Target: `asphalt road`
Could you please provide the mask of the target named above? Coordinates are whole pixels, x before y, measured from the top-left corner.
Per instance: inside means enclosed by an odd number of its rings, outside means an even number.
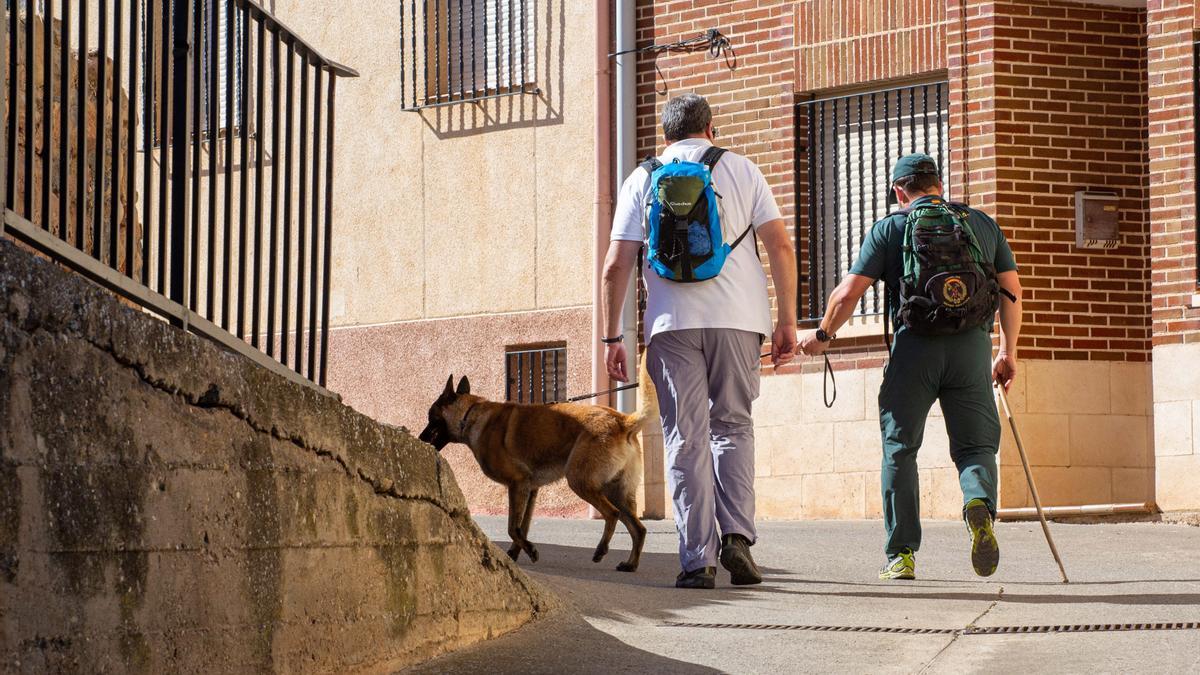
[[[538,564],[521,557],[521,566],[565,601],[564,608],[517,631],[424,664],[415,673],[795,673],[799,672],[898,673],[1050,672],[1061,673],[1200,673],[1200,528],[1160,524],[1050,525],[1073,583],[1062,584],[1037,523],[1003,523],[997,526],[1002,558],[996,575],[985,580],[973,576],[965,527],[956,522],[926,522],[925,541],[917,557],[917,581],[879,582],[875,573],[883,562],[881,525],[876,522],[807,521],[762,523],[754,555],[768,576],[762,586],[732,587],[721,569],[716,590],[677,590],[672,585],[678,569],[674,524],[662,521],[646,522],[650,532],[639,572],[630,574],[614,571],[628,550],[629,539],[620,526],[607,559],[595,565],[590,556],[601,531],[598,521],[542,519],[533,522],[531,539],[541,550]],[[1009,634],[978,631],[1008,627],[1112,625],[1197,622],[1197,629],[1112,631]],[[483,529],[504,549],[507,543],[503,518],[478,518]],[[887,632],[883,630],[924,629],[932,632]],[[672,625],[679,623],[710,624],[701,628]],[[711,624],[741,624],[748,627],[716,627]]]

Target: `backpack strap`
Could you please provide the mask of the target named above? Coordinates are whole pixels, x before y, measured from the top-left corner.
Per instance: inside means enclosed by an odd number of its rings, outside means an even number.
[[[711,172],[720,159],[727,151],[726,149],[715,146],[709,146],[700,159],[700,163],[704,164]]]
[[[655,156],[650,154],[638,165],[645,169],[648,173],[652,174],[654,171],[663,166],[662,162]]]

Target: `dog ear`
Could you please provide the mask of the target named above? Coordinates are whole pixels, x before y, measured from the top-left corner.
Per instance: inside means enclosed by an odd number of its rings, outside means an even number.
[[[453,374],[449,375],[442,395],[447,396],[453,395],[454,392],[453,387]]]
[[[460,395],[470,394],[470,384],[468,378],[465,376],[461,378],[458,384],[456,392],[459,396]]]

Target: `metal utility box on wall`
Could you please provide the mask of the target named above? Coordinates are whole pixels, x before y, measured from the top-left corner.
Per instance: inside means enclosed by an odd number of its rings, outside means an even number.
[[[1076,215],[1076,247],[1083,249],[1111,249],[1120,246],[1120,221],[1118,205],[1120,197],[1114,194],[1083,191],[1076,191],[1075,195]]]

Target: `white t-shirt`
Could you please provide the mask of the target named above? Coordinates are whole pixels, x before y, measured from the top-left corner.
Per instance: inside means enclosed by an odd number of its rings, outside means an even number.
[[[648,297],[645,318],[646,334],[643,339],[648,344],[656,333],[697,328],[733,328],[770,336],[772,328],[766,273],[757,255],[755,237],[749,233],[728,258],[718,277],[701,282],[683,283],[663,279],[645,263],[643,268]],[[719,195],[719,213],[726,242],[731,244],[752,223],[755,229],[768,222],[782,217],[762,171],[749,159],[727,151],[715,166],[712,175],[714,189]],[[645,215],[649,189],[649,174],[640,165],[625,181],[618,196],[611,235],[612,240],[646,242]],[[711,143],[704,138],[690,138],[670,144],[658,159],[665,164],[675,159],[698,162]]]

